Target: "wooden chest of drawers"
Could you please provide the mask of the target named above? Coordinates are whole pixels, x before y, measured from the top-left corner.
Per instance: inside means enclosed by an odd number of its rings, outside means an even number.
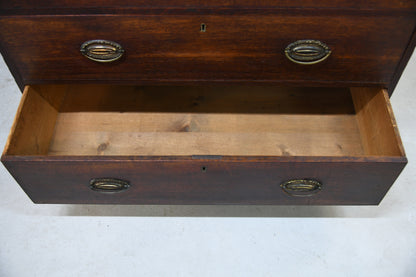
[[[208,1],[204,4],[194,0],[148,1],[45,1],[18,0],[0,3],[0,50],[24,94],[1,161],[35,203],[196,204],[379,204],[407,162],[389,102],[389,98],[415,46],[416,2],[412,0],[396,2],[380,0],[351,2],[347,1]]]

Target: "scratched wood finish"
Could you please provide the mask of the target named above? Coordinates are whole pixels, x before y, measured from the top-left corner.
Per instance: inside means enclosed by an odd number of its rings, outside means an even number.
[[[99,15],[95,16],[38,16],[0,17],[0,38],[3,48],[18,69],[19,74],[25,84],[67,82],[119,82],[140,84],[147,83],[159,84],[165,82],[187,83],[192,82],[232,82],[310,85],[335,85],[340,86],[357,85],[388,86],[408,43],[416,21],[416,17],[343,15],[329,16],[248,16],[128,16]],[[288,44],[299,39],[318,39],[329,45],[333,52],[327,60],[319,64],[306,66],[296,64],[285,58],[284,49]],[[87,59],[80,54],[79,47],[85,41],[98,38],[116,41],[124,47],[126,52],[122,60],[112,63],[101,64]],[[205,33],[199,32],[202,21],[208,26]]]

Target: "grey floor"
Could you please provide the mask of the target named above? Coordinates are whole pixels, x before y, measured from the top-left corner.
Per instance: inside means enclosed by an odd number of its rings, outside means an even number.
[[[32,203],[5,169],[0,165],[0,276],[134,276],[210,276],[354,276],[416,276],[416,87],[416,55],[414,55],[391,99],[409,163],[379,206],[345,207],[316,206],[312,207],[284,206],[107,206],[81,205],[36,205]],[[4,62],[0,60],[0,147],[5,144],[21,95]]]

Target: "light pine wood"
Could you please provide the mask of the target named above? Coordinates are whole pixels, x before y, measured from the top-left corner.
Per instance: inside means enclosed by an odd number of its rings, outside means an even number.
[[[398,134],[386,91],[378,89],[351,89],[351,94],[346,89],[293,88],[251,87],[150,87],[83,85],[60,85],[27,87],[24,94],[5,152],[10,155],[171,155],[296,156],[405,156]]]
[[[58,116],[55,132],[49,151],[49,155],[234,155],[238,156],[251,155],[279,156],[284,155],[309,156],[334,156],[359,155],[363,154],[360,142],[360,138],[354,115],[293,115],[277,114],[273,115],[219,114],[144,113],[63,113]]]
[[[21,99],[13,121],[11,129],[9,134],[2,154],[3,156],[8,154],[12,143],[12,140],[14,140],[17,126],[19,121],[22,114],[22,111],[27,98],[29,87],[30,86],[26,86],[22,94],[22,98]]]
[[[322,134],[329,133],[347,133],[354,132],[358,134],[358,130],[354,115],[322,115],[276,114],[230,114],[208,113],[156,113],[130,112],[126,113],[104,112],[79,112],[71,113],[59,113],[56,124],[55,132],[66,134],[78,132],[121,132],[125,133],[130,132],[209,132],[240,133],[277,132],[282,133],[297,132],[302,131],[305,136],[310,133]]]
[[[313,155],[337,156],[362,154],[357,127],[353,117],[354,109],[348,89],[309,88],[246,87],[240,86],[192,87],[170,86],[147,87],[90,85],[71,85],[61,109],[49,151],[49,155]]]
[[[27,86],[24,92],[12,129],[9,139],[4,152],[9,155],[47,155],[51,138],[53,134],[58,111],[45,100],[36,90],[29,86]]]
[[[358,126],[361,134],[363,147],[366,155],[399,156],[404,156],[405,154],[397,128],[397,127],[391,107],[387,91],[383,89],[373,88],[351,88],[351,93],[354,103],[357,115]]]

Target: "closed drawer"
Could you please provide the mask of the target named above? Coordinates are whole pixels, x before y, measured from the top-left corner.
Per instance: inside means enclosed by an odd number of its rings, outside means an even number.
[[[26,87],[10,136],[2,157],[2,162],[33,201],[37,203],[184,204],[378,204],[406,164],[406,159],[396,127],[386,91],[378,88],[282,88],[259,86],[201,87],[165,86],[65,85],[40,85]]]
[[[69,82],[94,82],[146,84],[204,82],[223,82],[268,83],[337,86],[377,85],[387,87],[408,43],[416,21],[414,17],[379,15],[352,15],[338,14],[320,15],[278,14],[274,15],[233,15],[229,16],[207,15],[185,15],[123,16],[115,15],[73,16],[4,16],[0,18],[0,39],[4,53],[17,69],[17,73],[25,84]],[[327,45],[332,52],[326,60],[312,65],[300,65],[289,60],[285,55],[287,45],[300,40],[317,40]],[[125,51],[121,59],[110,63],[95,62],[84,57],[80,52],[80,47],[85,41],[103,39],[119,43]],[[201,23],[205,24],[205,32],[201,32]]]

